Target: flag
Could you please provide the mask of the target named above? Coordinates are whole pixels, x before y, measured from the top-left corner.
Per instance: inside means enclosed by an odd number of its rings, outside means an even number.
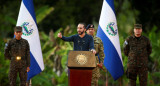
[[[118,31],[116,18],[114,8],[114,4],[113,0],[104,0],[103,3],[103,4],[100,17],[99,24],[97,32],[97,37],[100,37],[103,42],[104,47],[104,51],[105,55],[104,64],[107,69],[110,73],[114,79],[115,80],[116,80],[123,75],[124,72],[122,59],[120,47],[119,36]]]
[[[34,9],[33,0],[22,0],[20,9],[18,18],[17,23],[16,27],[17,26],[22,26],[23,30],[22,38],[26,39],[29,43],[30,47],[30,71],[26,74],[28,74],[27,80],[29,80],[34,76],[38,74],[42,71],[44,70],[44,66],[42,54],[41,50],[41,46],[40,43],[38,30],[36,20]]]

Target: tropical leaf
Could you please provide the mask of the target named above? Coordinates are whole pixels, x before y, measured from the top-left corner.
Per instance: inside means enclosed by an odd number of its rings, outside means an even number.
[[[37,23],[40,23],[45,17],[51,13],[54,9],[53,7],[45,6],[44,6],[40,8],[36,11],[36,15]]]

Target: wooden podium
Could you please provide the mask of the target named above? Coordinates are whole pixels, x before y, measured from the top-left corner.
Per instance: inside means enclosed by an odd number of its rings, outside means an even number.
[[[96,62],[95,55],[90,51],[69,51],[68,57],[68,61],[69,75],[69,86],[91,86],[92,73],[92,69],[96,67]]]

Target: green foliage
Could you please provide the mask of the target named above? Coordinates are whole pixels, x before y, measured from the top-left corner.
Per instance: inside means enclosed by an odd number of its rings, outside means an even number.
[[[48,86],[53,86],[51,80],[52,80],[53,74],[49,73],[42,72],[41,74],[36,76],[37,77],[32,78],[32,85],[35,86],[45,86],[43,85]],[[45,76],[44,77],[44,75],[45,75]]]
[[[160,50],[160,31],[157,32],[157,28],[155,25],[150,32],[149,30],[146,34],[145,32],[144,35],[147,35],[145,36],[149,37],[150,40],[152,45],[152,53],[149,58],[151,61],[155,61],[153,62],[155,63],[151,62],[154,64],[152,64],[153,66],[152,70],[155,71],[160,71],[160,63],[159,65],[160,59],[160,53],[158,53]]]
[[[52,85],[61,86],[67,86],[68,84],[68,83],[67,66],[66,66],[68,50],[72,50],[73,49],[70,43],[69,42],[65,42],[62,40],[58,38],[57,37],[58,32],[59,32],[63,29],[61,28],[55,32],[51,31],[53,30],[50,31],[49,36],[43,32],[40,32],[40,35],[42,50],[45,66],[45,69],[41,74],[34,77],[33,77],[32,81],[33,83],[31,84],[38,86],[42,86],[46,85],[48,86]],[[41,81],[41,83],[38,82]]]
[[[98,22],[101,9],[102,5],[102,1],[92,0],[83,1],[83,0],[79,1],[73,0],[70,1],[66,0],[59,0],[55,1],[49,0],[37,1],[39,0],[34,0],[35,4],[36,17],[39,30],[41,46],[43,55],[44,64],[45,68],[44,71],[32,78],[32,86],[67,86],[68,84],[67,60],[68,50],[73,50],[72,43],[62,41],[61,39],[57,38],[57,34],[61,31],[63,35],[68,36],[76,34],[76,24],[80,22],[92,23],[98,28]],[[16,0],[10,1],[1,1],[4,3],[1,5],[0,24],[1,24],[0,28],[0,82],[0,86],[8,86],[9,82],[8,78],[9,66],[10,61],[4,59],[4,48],[5,44],[4,41],[9,39],[13,37],[13,28],[16,24],[16,22],[18,15],[20,5],[20,1],[14,1]],[[133,24],[137,21],[137,16],[141,15],[141,11],[132,8],[132,3],[128,0],[115,0],[115,11],[117,15],[117,21],[119,32],[119,37],[120,41],[121,51],[123,62],[124,69],[126,71],[128,58],[124,55],[123,50],[123,44],[127,36],[131,35],[133,31]],[[148,86],[160,86],[159,80],[160,78],[160,52],[159,54],[160,48],[160,32],[158,26],[155,26],[147,32],[142,33],[149,38],[152,44],[152,53],[149,58],[149,66],[151,71],[148,74]],[[101,70],[102,75],[99,81],[99,86],[104,86],[106,81],[106,76],[107,74],[108,86],[119,86],[119,81],[114,81],[109,72],[106,73]],[[123,86],[128,86],[129,81],[124,74],[122,77]],[[19,77],[17,81],[19,84]],[[50,34],[46,34],[47,31]],[[50,30],[51,28],[55,31]],[[9,4],[12,3],[12,5]],[[146,27],[149,25],[145,26]]]
[[[12,24],[15,25],[16,25],[16,23],[17,21],[12,17],[8,15],[5,16],[5,21],[7,21]]]
[[[119,35],[123,35],[125,38],[126,34],[127,33],[131,34],[132,30],[133,30],[133,26],[136,22],[136,16],[140,15],[139,14],[139,11],[132,9],[131,3],[127,0],[124,0],[124,1],[120,3],[119,1],[115,1],[115,7],[117,10],[116,9],[117,18],[117,22],[119,30],[119,31],[123,31],[119,33],[121,34]]]
[[[7,60],[5,60],[4,53],[4,48],[5,44],[2,38],[0,38],[0,75],[1,73],[0,78],[0,86],[7,86],[9,83],[8,79],[8,75],[9,69],[8,70],[9,66],[9,61]]]
[[[36,11],[36,15],[37,23],[39,23],[47,16],[55,9],[53,7],[45,6],[44,6],[40,8]]]

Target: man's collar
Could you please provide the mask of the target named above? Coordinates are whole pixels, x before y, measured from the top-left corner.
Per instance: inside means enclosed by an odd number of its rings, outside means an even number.
[[[17,40],[15,37],[14,39],[18,41],[20,40]],[[21,37],[20,41],[21,39],[22,39]]]
[[[78,35],[80,38],[84,38],[86,36],[86,32],[83,37],[80,37],[79,33]]]
[[[136,38],[136,36],[134,35],[131,36],[134,38]],[[142,34],[139,38],[141,39],[142,38]]]

